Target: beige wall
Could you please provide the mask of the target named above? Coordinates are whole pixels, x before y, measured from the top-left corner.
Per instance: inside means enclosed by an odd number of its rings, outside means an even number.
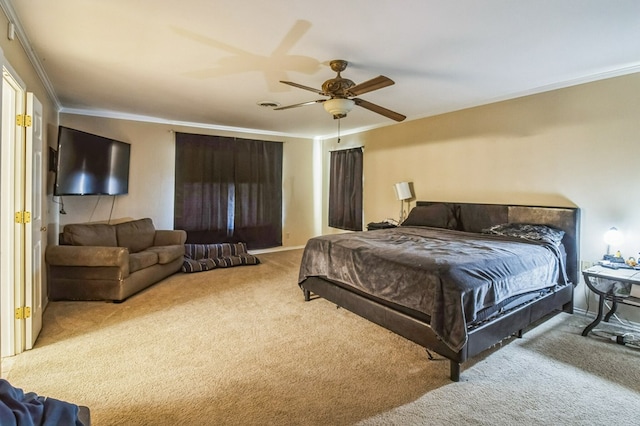
[[[165,124],[67,114],[61,114],[60,119],[62,125],[131,143],[131,154],[129,194],[120,196],[101,196],[63,197],[65,215],[60,215],[60,226],[69,223],[104,221],[110,219],[151,217],[158,229],[173,229],[174,190],[175,132],[223,135],[283,142],[283,247],[303,246],[313,234],[312,164],[313,141],[301,139],[250,134],[233,133]]]
[[[421,200],[575,206],[581,208],[581,260],[592,262],[600,258],[607,248],[602,239],[604,232],[613,225],[625,233],[627,241],[620,248],[623,255],[637,257],[640,250],[640,199],[637,195],[640,187],[640,95],[640,73],[493,104],[342,137],[341,147],[364,145],[365,188],[364,195],[365,223],[390,217],[398,219],[399,205],[392,187],[395,182],[407,180],[414,183],[416,199]],[[622,307],[623,311],[640,321],[640,311]],[[580,287],[575,296],[584,308],[584,291]],[[335,141],[326,141],[326,151],[336,148]]]

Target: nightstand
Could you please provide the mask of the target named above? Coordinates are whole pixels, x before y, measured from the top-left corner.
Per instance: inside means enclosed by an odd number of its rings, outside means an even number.
[[[590,331],[601,322],[604,316],[604,321],[608,322],[612,315],[615,314],[619,304],[629,305],[633,306],[640,307],[640,298],[635,296],[637,291],[636,286],[640,286],[640,270],[638,269],[621,267],[617,269],[611,269],[600,265],[596,265],[582,271],[583,276],[586,284],[598,297],[598,310],[596,319],[586,327],[582,333],[583,336],[587,336]],[[604,304],[606,300],[612,301],[612,307],[605,316],[604,313]]]

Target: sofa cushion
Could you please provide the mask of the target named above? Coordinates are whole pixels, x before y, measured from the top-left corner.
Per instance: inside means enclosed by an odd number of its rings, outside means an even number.
[[[137,253],[153,245],[155,234],[155,228],[150,218],[146,218],[114,225],[116,232],[118,246],[127,247],[131,253]]]
[[[155,252],[158,257],[158,263],[163,264],[167,264],[175,260],[184,256],[185,250],[184,245],[171,245],[169,246],[155,246],[149,247],[146,251]]]
[[[79,246],[105,246],[114,247],[118,246],[116,235],[116,231],[113,225],[105,224],[69,224],[64,226],[63,231],[63,236],[62,240],[64,244]]]
[[[158,263],[158,254],[152,251],[145,250],[140,252],[134,253],[130,253],[129,258],[129,272],[132,273],[137,271],[154,265]]]

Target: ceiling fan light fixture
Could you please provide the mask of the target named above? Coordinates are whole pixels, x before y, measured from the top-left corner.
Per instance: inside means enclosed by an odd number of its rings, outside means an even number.
[[[328,100],[323,103],[324,108],[326,111],[334,116],[344,117],[347,113],[351,111],[355,103],[353,100],[344,98],[334,98]]]
[[[283,107],[273,108],[276,110],[282,110],[320,103],[323,103],[324,109],[333,116],[334,119],[340,119],[346,117],[355,105],[384,116],[399,122],[404,120],[406,116],[364,100],[355,96],[383,88],[394,84],[393,80],[381,75],[358,84],[348,79],[341,77],[340,73],[345,70],[348,63],[344,60],[333,60],[330,64],[332,70],[337,73],[336,77],[325,81],[322,85],[321,90],[293,82],[281,80],[284,84],[316,93],[322,96],[327,96],[331,98],[327,99],[317,99],[312,101],[300,103]]]

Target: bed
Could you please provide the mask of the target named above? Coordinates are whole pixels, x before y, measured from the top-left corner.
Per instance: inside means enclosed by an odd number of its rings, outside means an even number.
[[[526,328],[542,318],[558,312],[573,313],[573,290],[579,279],[578,256],[579,208],[418,201],[403,224],[394,228],[321,236],[310,239],[305,246],[298,281],[307,302],[315,295],[330,301],[394,332],[450,360],[450,379],[459,382],[462,363],[512,335],[521,336]]]

